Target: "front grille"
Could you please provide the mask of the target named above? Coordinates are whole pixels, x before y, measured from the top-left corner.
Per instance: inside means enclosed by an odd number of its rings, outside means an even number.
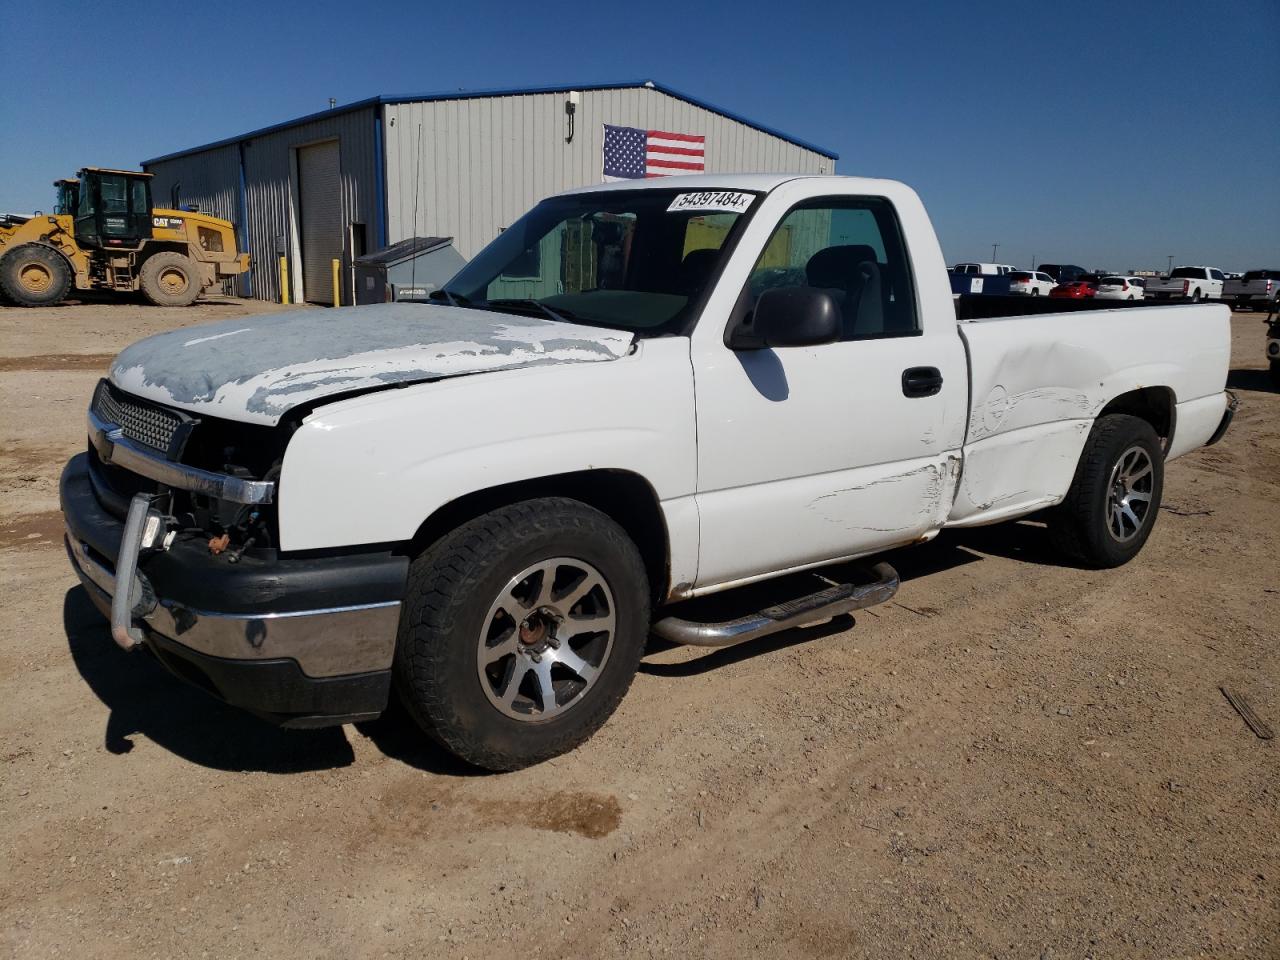
[[[175,411],[141,401],[117,390],[103,379],[99,384],[92,402],[92,410],[101,420],[119,427],[127,438],[151,448],[172,459],[176,459],[181,441],[188,431],[184,427],[191,419]]]

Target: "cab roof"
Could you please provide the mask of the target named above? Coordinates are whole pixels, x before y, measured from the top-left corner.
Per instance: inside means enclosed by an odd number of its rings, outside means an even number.
[[[126,176],[150,178],[154,177],[154,173],[132,170],[125,170],[110,168],[103,168],[87,166],[81,169],[81,173],[86,172],[112,174],[122,175]]]
[[[566,190],[561,195],[623,190],[652,189],[713,190],[731,190],[768,192],[786,183],[799,180],[823,180],[848,184],[858,182],[866,185],[869,191],[879,190],[886,181],[879,179],[831,174],[827,175],[799,173],[774,174],[770,173],[742,173],[738,174],[700,174],[619,180]]]

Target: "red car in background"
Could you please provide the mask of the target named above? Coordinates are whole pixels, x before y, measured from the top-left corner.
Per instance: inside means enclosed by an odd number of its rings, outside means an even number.
[[[1075,299],[1093,298],[1097,292],[1098,278],[1090,275],[1086,275],[1071,281],[1057,285],[1050,292],[1049,297]]]

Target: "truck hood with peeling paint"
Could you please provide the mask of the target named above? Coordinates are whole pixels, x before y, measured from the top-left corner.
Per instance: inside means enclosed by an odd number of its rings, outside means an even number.
[[[151,336],[125,349],[111,365],[110,381],[126,392],[190,412],[246,422],[273,425],[292,408],[330,396],[403,383],[530,366],[614,360],[628,353],[633,343],[632,333],[484,310],[425,304],[394,303],[333,309],[309,309],[241,318]]]

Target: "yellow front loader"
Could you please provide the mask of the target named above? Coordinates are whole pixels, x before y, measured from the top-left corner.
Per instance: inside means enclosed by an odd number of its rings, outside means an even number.
[[[74,291],[141,292],[153,305],[186,306],[221,280],[248,270],[249,254],[238,252],[232,223],[197,211],[152,208],[150,173],[86,167],[75,178],[55,181],[59,196],[53,214],[0,218],[0,292],[21,306],[51,306],[64,300]]]

